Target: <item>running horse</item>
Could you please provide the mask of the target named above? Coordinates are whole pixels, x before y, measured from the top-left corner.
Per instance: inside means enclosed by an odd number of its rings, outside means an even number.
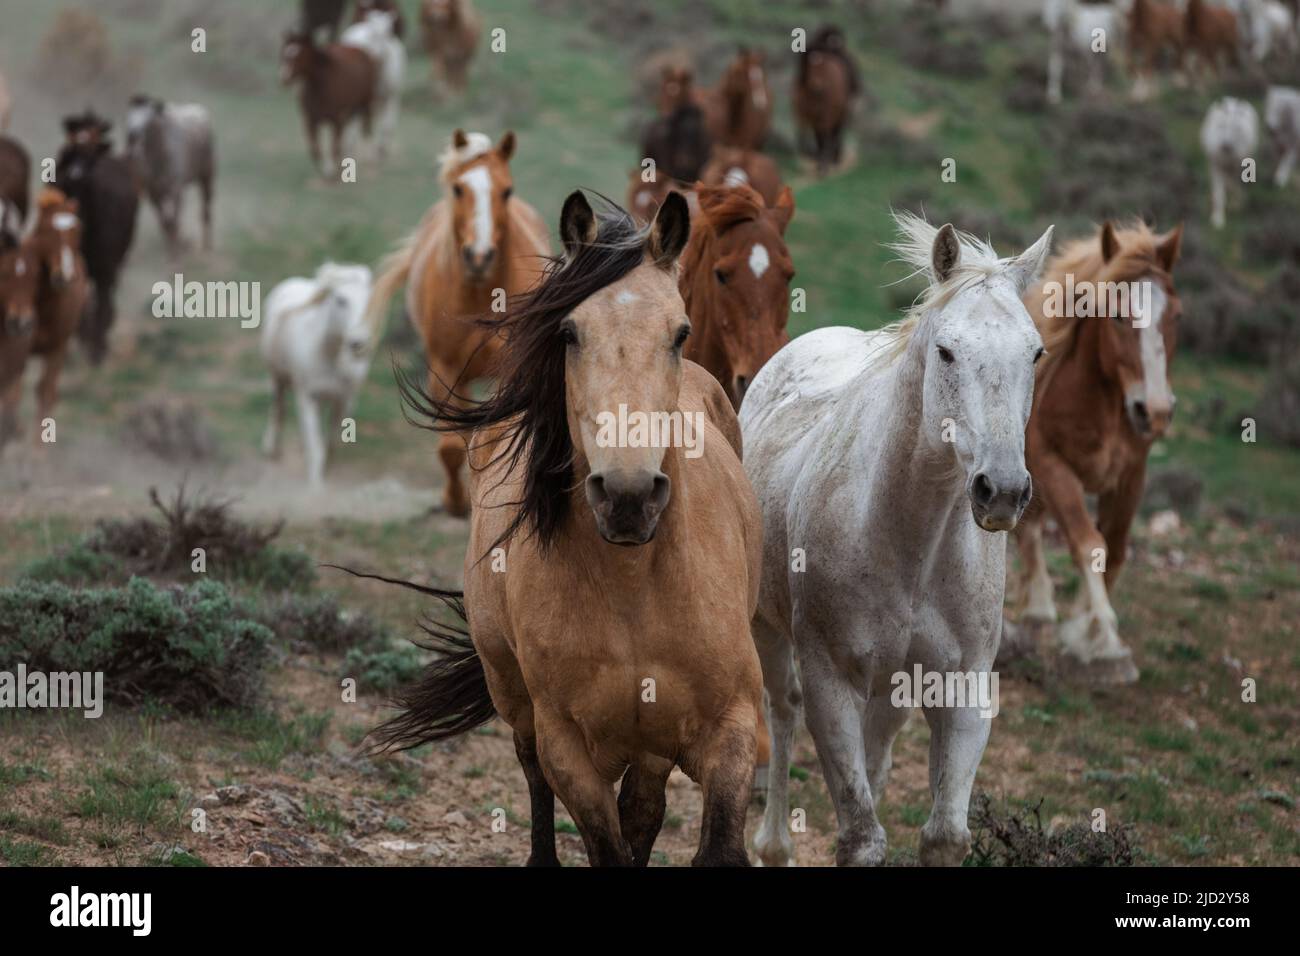
[[[1022,619],[1053,622],[1057,616],[1042,544],[1042,522],[1049,514],[1063,531],[1083,583],[1084,613],[1062,624],[1058,636],[1065,652],[1083,667],[1085,675],[1096,683],[1129,683],[1139,676],[1129,648],[1121,641],[1110,597],[1126,558],[1129,529],[1143,493],[1146,465],[1151,446],[1167,430],[1175,404],[1167,373],[1174,353],[1181,306],[1171,275],[1181,247],[1182,225],[1160,236],[1139,222],[1119,229],[1107,221],[1095,236],[1069,244],[1048,265],[1043,282],[1028,292],[1024,300],[1042,335],[1049,354],[1038,370],[1033,409],[1026,435],[1026,459],[1034,481],[1035,501],[1016,535],[1022,563]],[[1085,495],[1098,495],[1097,520],[1089,514]],[[1059,290],[1073,288],[1079,298],[1067,305]]]
[[[705,113],[711,138],[716,144],[759,151],[764,145],[771,126],[773,106],[762,53],[742,47],[724,72],[715,88],[699,91],[694,95]]]
[[[685,357],[703,366],[719,381],[735,408],[739,409],[747,388],[766,361],[790,340],[786,331],[789,309],[789,285],[795,269],[783,236],[795,210],[791,188],[783,187],[774,206],[769,209],[759,194],[749,186],[700,186],[696,189],[700,210],[683,257],[679,288],[692,324],[692,335],[686,346]]]
[[[793,109],[800,139],[805,142],[811,137],[813,154],[819,175],[824,175],[841,160],[844,134],[848,124],[853,100],[860,94],[861,82],[842,31],[833,25],[824,25],[813,35],[806,51],[801,55],[793,91]]]
[[[549,247],[545,225],[534,208],[515,196],[509,165],[517,144],[513,132],[507,132],[495,147],[486,135],[456,130],[440,161],[444,196],[427,212],[419,225],[383,263],[366,315],[373,327],[397,289],[405,283],[406,314],[422,338],[430,371],[428,388],[440,406],[459,406],[465,399],[464,389],[490,376],[501,343],[491,330],[464,320],[501,309],[500,289],[507,303],[529,289],[540,275]],[[465,516],[470,504],[460,474],[466,455],[465,436],[444,431],[438,452],[447,474],[443,503],[450,515]]]
[[[1195,60],[1209,70],[1217,74],[1224,60],[1233,67],[1239,66],[1239,34],[1237,17],[1231,10],[1214,6],[1203,0],[1188,0],[1184,22],[1184,38],[1186,51],[1195,55]]]
[[[289,30],[284,35],[280,51],[281,80],[284,87],[300,83],[299,103],[305,126],[312,161],[326,180],[340,176],[343,157],[342,143],[345,131],[353,121],[359,121],[366,140],[370,139],[380,75],[377,63],[365,49],[338,43],[318,46],[310,32]],[[332,128],[332,166],[324,163],[319,143],[318,129],[324,123]]]
[[[1184,17],[1177,6],[1152,0],[1133,0],[1128,16],[1127,30],[1130,64],[1135,76],[1134,96],[1144,95],[1151,75],[1159,63],[1161,55],[1167,51],[1174,55],[1176,67],[1181,70],[1184,64],[1185,46]]]
[[[405,697],[404,711],[375,731],[378,743],[405,748],[464,732],[498,714],[511,726],[531,799],[531,865],[557,865],[553,803],[557,795],[576,823],[592,865],[646,865],[665,816],[665,784],[675,764],[703,787],[703,816],[695,866],[748,865],[743,830],[753,773],[762,676],[748,625],[757,597],[761,542],[759,508],[740,463],[738,423],[721,389],[709,374],[682,356],[691,328],[677,289],[676,264],[691,227],[683,196],[671,193],[648,228],[617,207],[597,214],[578,191],[564,203],[560,226],[566,257],[551,264],[537,289],[485,324],[503,340],[500,389],[474,407],[416,398],[440,429],[473,430],[471,527],[462,595],[435,591],[463,613],[467,628],[443,636],[447,652]],[[614,409],[680,425],[649,440],[612,441],[607,429]]]
[[[0,450],[17,432],[17,403],[9,399],[21,385],[22,374],[31,348],[36,326],[36,302],[40,285],[40,265],[29,244],[22,241],[19,235],[8,229],[0,229],[0,400]]]
[[[463,93],[466,87],[469,66],[474,57],[481,29],[479,17],[468,0],[421,0],[419,15],[423,44],[429,57],[436,88],[436,76],[439,71],[443,81],[457,94]]]

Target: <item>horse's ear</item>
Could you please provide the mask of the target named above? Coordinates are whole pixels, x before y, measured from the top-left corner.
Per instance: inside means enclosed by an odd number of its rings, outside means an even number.
[[[960,261],[960,245],[955,229],[951,223],[947,223],[938,230],[933,242],[931,256],[932,269],[936,283],[942,283],[950,277]]]
[[[593,212],[587,198],[581,190],[575,190],[566,199],[562,209],[560,224],[560,234],[567,259],[572,259],[582,246],[591,244],[597,238],[597,226]]]
[[[467,137],[463,129],[458,128],[453,132],[452,141],[453,147],[458,150],[463,149],[468,143]]]
[[[669,192],[661,204],[651,228],[647,242],[647,253],[659,268],[669,270],[674,267],[689,238],[690,230],[690,211],[686,199],[681,193],[674,190]]]
[[[783,235],[794,214],[795,208],[795,200],[791,189],[788,185],[783,187],[774,204],[771,208],[771,216],[779,231]]]
[[[1183,224],[1181,223],[1162,238],[1156,248],[1157,258],[1166,272],[1172,272],[1180,254],[1183,229]]]
[[[1103,263],[1109,263],[1119,251],[1119,242],[1113,224],[1110,220],[1106,220],[1102,227],[1100,237],[1100,246]]]
[[[1009,267],[1009,274],[1017,288],[1018,294],[1022,295],[1038,278],[1050,254],[1055,225],[1048,227],[1039,239],[1012,262]]]
[[[514,131],[507,131],[502,137],[497,146],[497,152],[503,160],[508,161],[514,153],[516,146],[516,137]]]

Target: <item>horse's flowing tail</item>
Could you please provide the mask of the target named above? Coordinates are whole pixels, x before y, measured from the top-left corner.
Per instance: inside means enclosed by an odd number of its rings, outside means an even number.
[[[434,588],[326,564],[356,576],[399,585],[438,598],[465,626],[443,624],[428,618],[420,625],[430,640],[418,645],[438,654],[414,684],[400,692],[392,702],[401,712],[373,729],[368,736],[374,741],[370,752],[400,751],[463,734],[491,720],[496,714],[487,686],[483,665],[469,635],[462,592]]]
[[[378,331],[383,328],[390,300],[395,293],[407,283],[419,235],[419,230],[403,239],[402,244],[383,259],[379,266],[379,277],[375,280],[365,314],[365,320],[373,335],[378,339]]]

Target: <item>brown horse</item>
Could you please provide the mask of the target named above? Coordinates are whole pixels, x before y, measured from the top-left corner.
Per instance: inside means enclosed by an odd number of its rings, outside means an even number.
[[[471,385],[490,376],[501,342],[489,330],[464,320],[496,311],[535,284],[550,250],[545,225],[533,207],[514,196],[509,164],[517,143],[513,132],[507,132],[495,147],[485,135],[456,130],[440,164],[445,196],[428,211],[417,228],[383,264],[367,311],[372,323],[384,311],[391,296],[405,283],[407,315],[423,340],[430,372],[428,388],[440,404],[459,405]],[[448,475],[443,504],[448,512],[461,517],[468,513],[469,501],[459,473],[466,454],[464,435],[443,433],[438,453]]]
[[[37,384],[36,438],[38,448],[46,447],[40,440],[44,421],[51,416],[58,397],[58,381],[73,334],[77,328],[89,296],[89,280],[86,265],[81,253],[82,225],[78,215],[78,204],[56,189],[46,188],[37,198],[37,218],[26,246],[38,265],[39,283],[35,304],[35,327],[28,342],[27,357],[38,356],[44,360],[41,376]],[[22,372],[20,367],[16,376],[0,388],[3,404],[3,419],[14,422],[21,400]]]
[[[29,154],[19,141],[9,136],[0,135],[0,203],[7,202],[12,203],[19,219],[17,226],[21,229],[28,213],[30,201],[30,178],[31,166]]]
[[[473,429],[473,508],[463,596],[442,592],[468,623],[405,699],[406,710],[375,732],[380,743],[404,748],[458,734],[499,714],[511,727],[531,796],[531,865],[555,865],[554,798],[558,796],[576,823],[592,865],[647,865],[665,813],[665,784],[675,764],[703,787],[703,816],[696,865],[746,865],[744,823],[753,771],[762,675],[748,625],[757,601],[761,530],[757,501],[739,462],[739,425],[716,381],[681,354],[691,329],[677,290],[675,266],[691,228],[685,200],[670,193],[651,227],[642,227],[620,209],[596,215],[581,192],[564,204],[560,225],[566,258],[553,264],[537,290],[488,324],[503,335],[501,387],[494,397],[473,407],[420,401],[440,428]],[[609,431],[616,414],[679,423],[680,431],[623,440]]]
[[[841,160],[844,134],[848,124],[852,102],[860,91],[860,81],[842,32],[836,27],[827,25],[821,28],[812,38],[807,49],[800,58],[792,96],[793,110],[800,140],[806,143],[811,138],[811,152],[816,162],[819,175],[824,175]]]
[[[285,32],[280,53],[282,83],[286,86],[301,83],[299,101],[313,162],[327,180],[339,178],[343,159],[342,140],[344,131],[351,122],[359,120],[366,139],[370,138],[378,71],[375,61],[364,49],[335,43],[317,47],[311,33],[290,30]],[[332,127],[332,167],[324,164],[318,140],[318,128],[323,123]]]
[[[760,195],[747,185],[731,186],[701,186],[697,188],[700,211],[683,258],[679,288],[694,329],[684,354],[712,373],[724,389],[737,410],[751,381],[768,359],[790,340],[786,331],[789,307],[789,284],[795,270],[782,236],[794,212],[794,197],[788,186],[783,188],[774,206],[768,209]]]
[[[1152,0],[1133,0],[1129,11],[1127,28],[1130,64],[1135,76],[1135,93],[1142,94],[1163,53],[1167,51],[1174,56],[1176,69],[1183,69],[1185,46],[1184,18],[1177,6]]]
[[[1116,616],[1109,598],[1125,560],[1129,528],[1143,492],[1146,461],[1152,444],[1168,427],[1174,402],[1167,371],[1175,350],[1181,305],[1171,276],[1181,246],[1182,226],[1159,236],[1140,223],[1119,230],[1107,221],[1096,236],[1070,244],[1048,264],[1043,283],[1027,292],[1025,303],[1041,332],[1048,355],[1040,364],[1026,440],[1026,462],[1032,476],[1035,501],[1016,531],[1023,567],[1023,616],[1028,619],[1055,621],[1056,612],[1042,548],[1042,521],[1049,513],[1063,531],[1084,583],[1085,614],[1062,625],[1060,636],[1066,652],[1087,667],[1093,680],[1125,683],[1138,677],[1129,648],[1119,639]],[[1094,523],[1084,498],[1098,494],[1098,518]]]
[[[639,167],[630,171],[627,192],[627,208],[630,214],[645,223],[652,222],[668,192],[675,190],[684,194],[692,188],[688,185],[656,169],[652,174]]]
[[[764,145],[771,126],[773,105],[762,53],[742,47],[727,68],[715,88],[696,91],[692,94],[704,112],[712,140],[717,144],[759,151]]]
[[[405,36],[405,21],[400,5],[394,0],[357,0],[352,20],[352,24],[364,22],[371,12],[378,11],[393,14],[393,34],[400,39]]]
[[[726,147],[719,147],[714,149],[710,160],[701,173],[700,181],[706,185],[723,185],[727,186],[748,185],[761,195],[768,207],[776,204],[784,186],[778,165],[768,156],[755,151]]]
[[[456,93],[462,93],[466,87],[469,66],[475,54],[481,28],[479,18],[468,0],[422,0],[420,7],[420,21],[424,47],[431,61],[432,79],[436,89],[439,71],[443,81]]]
[[[36,324],[36,304],[40,281],[40,265],[30,246],[7,234],[0,234],[0,450],[17,431],[17,403],[9,400],[16,382],[20,386],[23,371],[32,346]]]
[[[1185,13],[1184,26],[1184,46],[1208,70],[1217,73],[1225,60],[1234,67],[1239,66],[1239,46],[1237,17],[1231,10],[1211,5],[1204,0],[1189,0]]]

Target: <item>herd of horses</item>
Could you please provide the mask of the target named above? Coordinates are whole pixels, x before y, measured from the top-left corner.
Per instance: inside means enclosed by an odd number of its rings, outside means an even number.
[[[1111,602],[1153,444],[1168,429],[1175,404],[1169,376],[1181,310],[1174,277],[1183,230],[1109,221],[1053,250],[1053,229],[1012,257],[948,225],[897,213],[897,254],[927,286],[904,315],[876,332],[827,327],[792,340],[786,331],[796,262],[784,238],[797,204],[766,147],[774,104],[762,53],[741,48],[714,87],[697,87],[689,65],[664,65],[626,207],[576,190],[561,207],[555,256],[544,217],[516,192],[511,169],[523,146],[515,136],[455,130],[439,158],[440,197],[379,267],[331,263],[275,286],[266,303],[261,347],[274,385],[264,451],[277,454],[287,393],[295,390],[311,485],[321,484],[332,427],[347,417],[398,294],[427,358],[427,382],[398,378],[406,404],[438,437],[445,512],[470,521],[462,592],[412,585],[444,602],[461,623],[429,625],[437,656],[374,736],[381,746],[405,748],[458,735],[499,715],[510,726],[531,795],[532,865],[556,865],[555,797],[570,811],[592,864],[645,865],[664,819],[666,778],[676,765],[702,786],[704,807],[697,865],[747,865],[744,822],[757,766],[768,766],[768,800],[753,848],[767,866],[793,862],[787,787],[796,717],[803,706],[838,819],[837,863],[881,864],[887,846],[876,811],[887,784],[893,741],[910,712],[889,693],[897,673],[988,677],[996,665],[1008,585],[1008,534],[1018,545],[1024,573],[1012,583],[1022,619],[1058,619],[1042,530],[1049,516],[1061,529],[1083,581],[1081,610],[1059,627],[1060,648],[1093,682],[1130,683],[1138,674]],[[140,195],[154,204],[170,247],[179,248],[181,195],[191,184],[201,192],[206,246],[216,166],[211,120],[201,107],[138,96],[127,106],[127,155],[113,154],[109,122],[91,112],[66,118],[56,180],[38,193],[29,229],[31,159],[13,138],[0,138],[0,442],[13,431],[24,363],[42,356],[38,422],[51,414],[60,368],[78,328],[92,359],[104,357],[117,277],[131,244]],[[358,0],[349,26],[343,0],[303,0],[301,22],[283,38],[283,80],[297,84],[314,163],[320,124],[334,129],[334,175],[348,123],[395,131],[405,22],[394,0]],[[931,813],[920,834],[921,863],[959,865],[970,849],[967,809],[990,724],[974,703],[917,701],[931,729]],[[861,82],[842,29],[825,25],[807,40],[790,93],[801,139],[821,176],[837,166]],[[481,26],[466,0],[423,0],[418,24],[444,82],[462,88]],[[1132,49],[1154,42],[1156,0],[1133,0]],[[610,439],[608,421],[628,411],[665,427]]]

